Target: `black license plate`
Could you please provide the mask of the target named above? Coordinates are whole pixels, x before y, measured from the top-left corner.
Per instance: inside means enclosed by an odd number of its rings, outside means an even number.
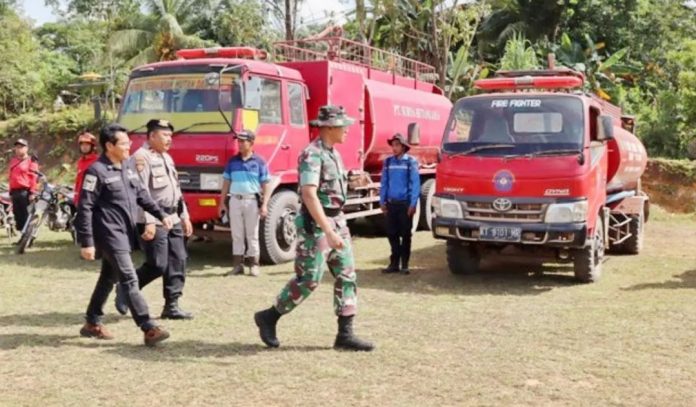
[[[479,238],[482,240],[496,241],[511,242],[517,242],[521,241],[521,228],[517,227],[486,226],[481,226],[479,230]]]

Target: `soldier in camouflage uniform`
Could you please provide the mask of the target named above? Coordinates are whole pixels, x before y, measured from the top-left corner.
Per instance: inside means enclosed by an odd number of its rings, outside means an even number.
[[[370,351],[375,348],[372,343],[359,339],[353,334],[352,323],[357,310],[357,289],[350,233],[341,209],[346,200],[347,188],[347,174],[339,153],[333,146],[345,140],[347,127],[355,121],[344,113],[342,107],[325,106],[320,109],[318,119],[309,123],[319,129],[319,137],[303,150],[298,160],[302,208],[295,222],[298,233],[297,255],[295,259],[295,276],[287,283],[278,296],[275,305],[255,314],[255,322],[259,328],[262,341],[269,347],[279,347],[279,342],[276,336],[276,323],[282,315],[290,312],[312,293],[322,279],[325,262],[335,279],[334,290],[334,309],[338,319],[338,332],[334,345],[336,349]]]

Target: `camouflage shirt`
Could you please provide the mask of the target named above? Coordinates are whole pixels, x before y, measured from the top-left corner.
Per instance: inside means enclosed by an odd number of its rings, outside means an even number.
[[[346,201],[347,189],[347,173],[345,169],[339,152],[333,148],[327,148],[322,141],[321,138],[317,138],[303,150],[298,159],[298,169],[300,181],[300,187],[307,185],[317,186],[317,194],[322,207],[329,209],[340,209]]]

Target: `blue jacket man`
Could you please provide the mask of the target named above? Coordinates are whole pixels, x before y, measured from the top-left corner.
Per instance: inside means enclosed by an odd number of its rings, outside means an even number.
[[[413,220],[420,196],[420,178],[418,170],[419,164],[415,158],[406,153],[410,150],[410,146],[401,134],[397,133],[388,141],[392,148],[394,155],[387,158],[384,163],[381,177],[380,206],[387,219],[387,232],[391,248],[390,264],[383,272],[390,273],[401,272],[409,275],[409,263],[411,248],[411,232]]]

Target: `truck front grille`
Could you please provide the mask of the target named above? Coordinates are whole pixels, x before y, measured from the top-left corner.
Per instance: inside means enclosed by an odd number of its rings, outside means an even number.
[[[505,212],[501,212],[494,209],[491,202],[468,201],[466,204],[466,219],[474,221],[514,222],[529,223],[539,223],[543,222],[546,204],[538,203],[513,203],[511,208]]]

